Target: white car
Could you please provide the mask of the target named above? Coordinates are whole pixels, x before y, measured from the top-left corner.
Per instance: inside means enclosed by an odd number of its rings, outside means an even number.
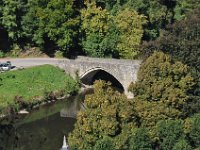
[[[0,63],[0,71],[7,71],[11,69],[11,63],[12,62],[8,61],[5,63]]]

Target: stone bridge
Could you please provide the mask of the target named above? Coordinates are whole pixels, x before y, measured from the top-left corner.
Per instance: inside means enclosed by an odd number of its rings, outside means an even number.
[[[131,60],[111,59],[93,58],[83,57],[79,57],[76,59],[66,59],[44,58],[21,58],[13,59],[9,58],[4,59],[0,59],[0,62],[11,61],[12,65],[16,67],[17,68],[23,68],[40,65],[48,64],[52,65],[57,66],[65,70],[65,72],[69,74],[75,78],[78,74],[83,84],[88,85],[92,85],[96,78],[97,79],[102,79],[111,81],[114,84],[118,87],[123,90],[128,97],[132,97],[131,96],[127,89],[131,82],[135,82],[137,78],[137,72],[140,66],[141,62],[140,60]]]
[[[75,77],[78,75],[81,80],[83,84],[90,85],[94,82],[95,79],[105,79],[110,81],[114,84],[123,89],[124,93],[129,97],[134,97],[128,91],[128,86],[129,86],[131,82],[135,82],[137,78],[137,73],[140,66],[141,62],[140,60],[131,60],[111,59],[93,58],[83,57],[78,57],[77,59],[73,60],[65,59],[67,60],[60,60],[58,66],[63,69],[72,76]]]

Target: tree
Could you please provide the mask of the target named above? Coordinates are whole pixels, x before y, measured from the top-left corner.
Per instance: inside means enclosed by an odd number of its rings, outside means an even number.
[[[1,8],[2,10],[2,16],[1,18],[3,27],[5,28],[8,33],[8,36],[10,40],[11,45],[12,44],[16,44],[20,45],[21,40],[23,36],[21,27],[21,23],[22,17],[26,11],[26,5],[25,1],[21,0],[15,1],[17,0],[3,0],[3,7]]]
[[[64,0],[57,1],[55,0],[49,0],[45,1],[37,0],[36,1],[30,0],[29,3],[29,11],[24,18],[23,22],[24,26],[24,30],[26,31],[31,27],[31,32],[28,32],[29,37],[31,34],[33,37],[33,41],[34,41],[39,45],[43,46],[44,48],[45,44],[48,44],[53,43],[54,47],[59,49],[66,53],[67,54],[71,48],[76,46],[76,41],[78,34],[80,19],[78,16],[78,12],[77,11],[74,7],[75,7],[75,0],[66,1]]]
[[[176,5],[176,1],[170,0],[150,0],[152,1],[146,0],[127,0],[127,1],[124,5],[124,7],[128,7],[135,10],[140,14],[142,14],[146,16],[148,20],[148,24],[144,27],[145,31],[145,34],[143,39],[149,41],[147,40],[152,40],[157,38],[160,34],[160,29],[162,29],[166,27],[166,25],[172,23],[174,18],[174,8]]]
[[[200,114],[196,114],[190,118],[189,117],[187,121],[188,123],[189,128],[187,132],[187,133],[189,136],[190,143],[194,144],[192,146],[196,147],[196,148],[200,147]]]
[[[3,10],[3,1],[0,1],[0,36],[1,34],[0,39],[0,54],[1,56],[0,57],[3,57],[4,54],[2,50],[5,50],[8,46],[7,47],[8,43],[8,37],[6,31],[3,26],[2,22]]]
[[[111,16],[107,10],[100,7],[97,7],[95,2],[87,2],[86,0],[86,8],[81,11],[82,25],[82,29],[85,34],[85,38],[82,44],[83,44],[83,48],[85,51],[89,56],[104,57],[111,54],[110,48],[107,48],[106,44],[104,39],[108,36],[109,32],[109,29],[111,25]]]
[[[2,29],[2,21],[3,9],[3,1],[0,1],[0,25]]]
[[[140,14],[146,15],[148,19],[148,23],[146,27],[145,25],[145,35],[143,39],[148,41],[149,40],[153,40],[160,36],[160,30],[165,28],[169,25],[173,24],[174,22],[179,20],[183,20],[188,12],[190,12],[195,9],[196,9],[200,8],[199,1],[191,0],[150,0],[152,1],[146,0],[128,0],[123,2],[123,4],[125,8],[131,8],[135,10]]]
[[[22,24],[23,35],[26,37],[27,44],[31,44],[33,46],[42,46],[44,43],[43,34],[41,34],[37,35],[36,33],[38,32],[39,28],[39,20],[36,15],[37,10],[38,6],[38,1],[32,0],[28,0],[27,4],[26,6],[28,10],[24,15],[22,18],[21,24]],[[41,3],[40,6],[43,4],[43,5],[45,4]]]
[[[180,144],[184,141],[178,140],[184,137],[183,126],[183,125],[182,121],[178,120],[165,120],[158,122],[156,126],[156,130],[160,141],[160,146],[162,150],[168,150],[173,148],[178,148],[178,147],[182,145]]]
[[[192,150],[192,148],[187,142],[185,139],[180,139],[174,146],[172,150]]]
[[[94,150],[115,150],[115,147],[111,138],[107,137],[105,137],[102,139],[97,141],[94,147]]]
[[[94,86],[94,94],[86,96],[85,102],[87,109],[79,112],[77,118],[77,122],[74,130],[70,135],[68,140],[70,147],[76,147],[76,149],[86,149],[88,150],[93,149],[98,140],[102,139],[106,136],[112,138],[114,144],[116,149],[126,149],[128,145],[127,146],[127,141],[132,131],[136,126],[137,115],[136,114],[133,107],[132,101],[127,99],[125,95],[113,90],[110,86],[110,84],[103,81],[97,81]]]
[[[190,102],[185,110],[186,111],[191,115],[195,113],[199,112],[200,104],[200,51],[200,47],[199,45],[200,41],[199,37],[200,33],[200,25],[199,27],[200,19],[200,11],[198,10],[194,10],[194,11],[189,13],[186,17],[186,19],[175,23],[174,25],[168,26],[167,30],[162,33],[161,37],[156,40],[156,41],[148,43],[145,47],[145,50],[142,51],[145,52],[147,56],[156,50],[161,50],[165,53],[169,54],[174,59],[180,61],[185,64],[187,64],[191,72],[194,79],[197,84],[195,88],[189,92],[191,93]]]
[[[142,125],[147,126],[154,126],[159,120],[168,119],[172,119],[186,117],[186,115],[183,110],[183,109],[189,100],[189,92],[195,85],[195,84],[189,70],[188,66],[183,64],[180,62],[174,62],[172,58],[168,55],[167,55],[162,52],[156,52],[151,56],[142,64],[138,73],[138,79],[136,83],[130,85],[129,90],[132,91],[135,96],[134,100],[135,102],[135,108],[141,120]]]
[[[200,8],[200,6],[199,1],[193,0],[181,0],[177,1],[177,4],[174,11],[175,11],[175,16],[173,17],[177,20],[181,20],[186,17],[186,14],[194,10],[195,9],[196,9]]]
[[[50,1],[47,5],[46,9],[44,9],[40,17],[40,13],[38,16],[41,20],[43,22],[46,24],[45,27],[45,31],[50,39],[56,43],[61,49],[65,51],[69,51],[69,48],[73,47],[75,43],[74,43],[76,36],[77,38],[78,32],[79,19],[76,15],[76,13],[74,7],[74,2],[75,0],[66,1],[64,0],[56,1],[58,0],[50,0]],[[48,14],[46,17],[45,14]]]
[[[146,22],[146,18],[142,15],[140,15],[135,11],[129,9],[119,10],[114,15],[108,10],[103,8],[93,1],[94,2],[90,2],[86,1],[86,8],[82,10],[82,28],[85,33],[85,38],[83,42],[83,47],[86,53],[91,56],[106,57],[110,56],[113,57],[132,58],[136,55],[138,51],[138,47],[141,41],[143,34],[143,26]]]
[[[152,142],[149,136],[146,128],[138,128],[130,138],[129,141],[129,148],[127,149],[134,150],[138,150],[142,149],[149,150],[153,150],[152,146]]]
[[[125,9],[120,11],[119,11],[114,19],[118,30],[119,30],[119,40],[117,44],[117,50],[119,51],[119,55],[123,58],[129,58],[129,59],[133,58],[137,55],[139,51],[138,48],[141,42],[141,40],[143,36],[143,26],[146,22],[146,18],[142,15],[138,15],[138,13],[129,9]]]

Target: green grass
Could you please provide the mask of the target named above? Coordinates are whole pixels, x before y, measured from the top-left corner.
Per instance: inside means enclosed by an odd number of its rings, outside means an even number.
[[[44,66],[39,66],[22,70],[11,71],[2,73],[0,75],[0,112],[11,106],[17,107],[16,105],[16,97],[20,97],[20,98],[23,102],[34,103],[38,103],[36,102],[42,99],[40,98],[45,98],[46,95],[51,92],[58,92],[62,91],[62,93],[66,94],[66,95],[78,90],[78,86],[76,81],[74,80],[69,76],[62,70],[56,67],[49,65],[42,65]]]

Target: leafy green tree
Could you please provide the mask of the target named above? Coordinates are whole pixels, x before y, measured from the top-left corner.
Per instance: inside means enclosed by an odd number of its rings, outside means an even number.
[[[82,25],[82,29],[84,33],[85,31],[85,38],[83,42],[83,48],[88,55],[91,56],[105,57],[107,55],[111,54],[110,49],[111,48],[106,49],[108,48],[104,45],[105,43],[104,39],[108,36],[109,32],[109,28],[111,25],[111,16],[107,10],[100,7],[97,7],[95,2],[87,2],[86,0],[86,8],[81,11]]]
[[[183,126],[183,122],[179,120],[164,120],[159,122],[158,122],[156,126],[156,130],[160,141],[160,146],[162,150],[168,150],[173,148],[178,148],[179,145],[180,147],[183,141],[179,140],[179,139],[184,137]]]
[[[171,118],[169,119],[181,118],[185,116],[183,109],[187,104],[189,100],[189,92],[195,85],[195,84],[189,70],[188,66],[183,64],[180,62],[174,62],[172,58],[168,55],[167,55],[162,52],[156,52],[151,56],[142,64],[138,73],[138,79],[136,83],[130,85],[129,90],[132,91],[135,96],[134,100],[135,102],[135,108],[140,118],[142,125],[147,126],[153,126],[160,120]]]
[[[180,139],[174,146],[172,150],[192,150],[192,148],[187,142],[185,139]]]
[[[2,16],[1,18],[3,27],[5,28],[8,33],[9,38],[11,42],[11,44],[15,44],[13,43],[20,45],[20,43],[23,41],[19,41],[22,39],[22,34],[21,23],[22,17],[26,11],[26,7],[25,7],[26,2],[22,0],[3,0],[1,3],[3,2],[2,12]]]
[[[74,47],[77,45],[76,41],[78,34],[80,21],[77,10],[73,7],[75,7],[75,0],[66,1],[64,0],[56,1],[58,0],[49,0],[45,1],[37,0],[30,0],[29,3],[29,11],[25,17],[23,21],[24,27],[25,25],[24,30],[26,31],[31,27],[32,27],[30,32],[28,32],[27,36],[29,36],[33,35],[33,41],[34,41],[39,45],[43,46],[46,44],[50,45],[50,43],[53,43],[55,48],[57,48],[67,53],[69,52],[70,48]]]
[[[185,18],[186,13],[190,12],[195,9],[198,9],[200,5],[199,6],[199,1],[191,0],[150,0],[152,1],[146,0],[127,0],[122,4],[127,8],[132,8],[138,12],[140,14],[146,15],[148,19],[148,23],[145,29],[145,35],[144,39],[147,40],[152,40],[160,36],[160,31],[161,29],[165,29],[167,25],[172,24],[175,22],[173,21],[181,20]]]
[[[0,50],[3,50],[4,48],[4,44],[2,43],[6,43],[4,41],[5,37],[3,33],[5,33],[5,31],[3,27],[2,22],[3,8],[3,1],[0,1],[0,36],[1,34],[0,39]],[[3,57],[3,53],[4,52],[0,51],[1,55],[0,53],[1,57]]]
[[[0,24],[2,27],[2,21],[3,9],[3,1],[0,1]]]
[[[102,139],[97,141],[94,147],[94,150],[115,150],[115,147],[111,138],[107,137],[105,137]]]
[[[61,49],[68,51],[70,47],[73,47],[75,43],[74,43],[76,36],[77,38],[78,32],[79,18],[77,17],[75,13],[76,13],[73,7],[74,5],[74,1],[76,0],[65,1],[67,0],[59,0],[61,1],[54,0],[50,0],[50,1],[47,5],[46,9],[44,9],[40,17],[40,13],[38,16],[41,20],[43,22],[46,24],[45,27],[45,31],[50,39],[56,43]],[[45,14],[48,14],[46,17]]]
[[[161,29],[165,28],[167,24],[172,23],[174,18],[174,8],[176,5],[176,1],[168,0],[150,0],[152,1],[146,0],[127,0],[127,1],[124,5],[124,7],[128,7],[133,9],[137,11],[140,14],[146,15],[148,19],[148,23],[147,26],[143,29],[145,29],[145,33],[144,38],[146,40],[150,40],[154,39],[158,37],[160,33],[160,29]]]
[[[189,114],[193,114],[199,112],[200,104],[200,50],[200,45],[199,47],[200,39],[199,37],[200,33],[200,25],[199,27],[200,19],[200,13],[199,9],[195,10],[187,15],[185,20],[184,20],[177,22],[173,25],[168,27],[166,31],[162,33],[161,37],[156,40],[156,41],[148,43],[145,47],[147,47],[143,51],[147,55],[151,54],[154,50],[161,50],[165,53],[169,54],[170,55],[176,60],[180,61],[183,63],[188,65],[192,73],[192,75],[194,79],[197,84],[195,88],[190,91],[192,97],[190,97],[190,102],[186,108],[185,111],[189,113]]]
[[[129,136],[134,128],[136,127],[137,116],[133,107],[133,102],[127,99],[125,95],[113,90],[110,86],[110,84],[103,81],[98,81],[94,86],[94,94],[86,96],[85,103],[87,107],[86,110],[80,111],[77,117],[77,121],[74,131],[70,134],[68,139],[70,147],[76,147],[76,149],[88,150],[93,149],[98,140],[104,139],[102,138],[106,136],[113,138],[112,139],[116,149],[127,149],[128,146],[127,143]]]
[[[149,136],[146,128],[138,128],[130,138],[129,141],[129,148],[127,149],[132,150],[151,150],[153,149],[152,144],[152,142]]]
[[[166,29],[168,30],[162,34],[164,35],[159,39],[159,48],[163,51],[170,54],[173,57],[181,61],[191,67],[198,68],[196,69],[200,70],[199,63],[199,57],[200,53],[199,46],[199,40],[200,28],[199,24],[200,20],[199,10],[196,10],[189,14],[188,13],[187,19],[176,23],[172,26],[168,26],[170,27]]]
[[[181,20],[187,16],[185,15],[189,12],[193,11],[194,9],[198,9],[200,8],[200,4],[199,1],[193,0],[178,0],[174,11],[175,11],[175,16],[173,17],[177,20]]]
[[[103,8],[106,8],[107,10],[111,10],[115,4],[120,2],[120,0],[115,0],[111,1],[107,0],[96,0],[97,4]]]
[[[28,0],[27,5],[26,3],[26,7],[28,10],[24,15],[21,22],[22,26],[23,34],[26,38],[27,43],[31,44],[33,46],[40,46],[44,44],[43,36],[42,36],[43,34],[38,35],[38,38],[36,35],[37,31],[38,33],[39,27],[39,20],[36,15],[37,10],[38,6],[39,8],[37,0]],[[39,4],[42,5],[42,4],[43,3]]]
[[[86,53],[91,56],[105,57],[106,56],[116,57],[118,56],[124,58],[133,58],[137,54],[138,50],[138,46],[140,45],[143,34],[143,26],[146,22],[146,18],[142,15],[139,15],[137,12],[130,9],[119,10],[115,15],[117,16],[112,15],[108,10],[103,8],[93,1],[91,2],[86,2],[86,8],[81,11],[83,23],[82,21],[82,28],[85,33],[85,38],[83,42],[83,47]]]
[[[190,142],[193,143],[194,148],[195,147],[200,147],[200,114],[196,114],[190,118],[189,119],[189,124],[190,128],[189,126],[189,131],[187,132],[189,135]]]
[[[117,47],[119,40],[119,30],[117,28],[115,22],[114,24],[114,20],[113,19],[111,25],[110,23],[109,32],[108,30],[107,34],[102,41],[102,44],[101,42],[100,46],[102,50],[103,51],[105,52],[105,56],[117,58],[120,58],[120,55],[118,49],[117,51]]]
[[[119,55],[123,58],[134,58],[138,53],[139,52],[138,47],[140,45],[142,37],[143,37],[143,26],[146,22],[146,18],[142,15],[138,15],[138,13],[129,9],[125,9],[120,11],[119,11],[114,19],[118,30],[119,30],[119,40],[117,44],[117,50],[119,51]]]

